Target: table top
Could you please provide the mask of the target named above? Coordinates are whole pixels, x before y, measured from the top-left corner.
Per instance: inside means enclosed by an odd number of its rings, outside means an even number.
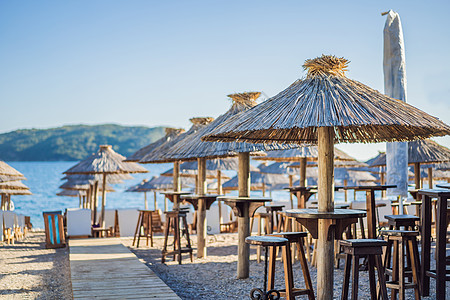
[[[175,191],[164,191],[160,192],[161,194],[170,195],[187,195],[192,194],[192,192],[182,191],[177,192]]]
[[[450,183],[442,183],[440,184],[436,184],[436,187],[441,188],[443,188],[450,189]]]
[[[218,197],[222,196],[224,195],[211,194],[201,195],[192,194],[188,195],[183,195],[182,194],[181,199],[214,199]]]
[[[264,206],[268,209],[270,209],[275,210],[280,209],[280,210],[286,206],[284,205],[273,204],[269,204]]]
[[[438,189],[422,189],[417,192],[421,195],[425,195],[437,197],[443,196],[446,197],[450,197],[450,189],[442,188]]]
[[[308,186],[304,187],[300,186],[296,186],[292,187],[288,187],[283,189],[288,190],[292,192],[301,191],[307,191],[316,190],[317,188],[317,186]]]
[[[286,210],[286,215],[290,217],[300,218],[315,219],[337,219],[354,218],[365,217],[366,213],[365,211],[349,209],[335,209],[334,212],[319,212],[318,209],[292,209],[290,210]]]
[[[359,191],[366,190],[366,191],[373,190],[385,190],[389,188],[394,188],[398,187],[395,185],[373,185],[371,186],[341,186],[335,187],[335,189],[340,190],[361,190]]]
[[[248,197],[230,196],[221,196],[217,198],[220,200],[236,202],[271,202],[272,200],[271,198],[261,197]]]
[[[342,203],[338,203],[336,204],[335,202],[334,207],[336,209],[345,209],[350,207],[350,204]],[[317,204],[313,205],[309,208],[316,209],[318,208]]]

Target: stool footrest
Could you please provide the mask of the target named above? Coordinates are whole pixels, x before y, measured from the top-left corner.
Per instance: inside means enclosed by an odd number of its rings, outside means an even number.
[[[181,248],[180,250],[170,251],[163,251],[162,254],[165,255],[169,255],[181,253],[189,253],[193,251],[193,248]]]
[[[386,282],[386,286],[387,288],[396,289],[400,289],[400,286],[398,282],[396,281],[388,281]],[[404,288],[407,289],[415,288],[417,285],[413,283],[404,282]]]
[[[436,270],[428,270],[430,271],[426,271],[426,276],[436,279],[436,277],[437,279]],[[446,270],[446,274],[445,281],[450,281],[450,270]]]
[[[307,295],[311,293],[311,290],[298,288],[294,288],[292,291],[292,295],[295,296],[303,295]],[[286,295],[286,290],[284,289],[279,289],[280,295],[281,297],[285,297]]]

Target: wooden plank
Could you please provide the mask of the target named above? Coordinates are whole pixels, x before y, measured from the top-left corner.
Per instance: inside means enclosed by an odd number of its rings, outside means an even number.
[[[153,271],[140,262],[137,257],[122,244],[119,238],[107,238],[103,239],[89,239],[69,240],[70,254],[70,260],[72,287],[74,299],[110,299],[114,298],[129,299],[147,298],[148,299],[180,299]]]

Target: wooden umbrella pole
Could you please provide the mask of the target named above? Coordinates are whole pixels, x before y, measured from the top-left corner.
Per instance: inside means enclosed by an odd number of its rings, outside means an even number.
[[[104,228],[105,224],[105,214],[106,196],[106,173],[103,173],[102,190],[102,202],[101,219],[101,223],[100,223],[102,228]]]
[[[221,170],[217,170],[217,193],[218,195],[222,195],[222,187],[221,174]],[[222,223],[223,218],[222,217],[222,207],[220,199],[218,202],[219,216],[219,224]]]
[[[300,178],[299,182],[300,182],[299,186],[304,187],[306,186],[306,176],[307,158],[305,157],[301,157],[300,160]]]
[[[420,189],[421,187],[421,182],[420,167],[420,163],[414,163],[415,182],[415,187],[416,189]]]
[[[385,183],[385,174],[384,172],[380,172],[380,179],[381,185],[384,185]],[[385,199],[386,197],[386,190],[383,190],[382,193],[382,199]]]
[[[98,222],[97,221],[98,207],[98,194],[99,190],[98,185],[98,181],[95,181],[94,186],[94,196],[93,211],[93,215],[94,223]]]
[[[148,206],[147,195],[145,191],[144,194],[144,204],[145,210],[148,210]]]
[[[238,217],[238,254],[237,277],[239,279],[249,278],[249,244],[245,243],[245,239],[250,235],[249,220],[249,206],[245,205],[242,212],[242,216]],[[238,156],[239,169],[238,173],[238,177],[239,197],[250,197],[250,157],[249,153],[239,153]]]
[[[292,188],[293,186],[293,175],[289,175],[289,187]],[[293,195],[290,191],[289,195],[290,197],[291,208],[294,208],[293,203]]]
[[[428,179],[429,189],[432,189],[433,187],[433,172],[432,167],[429,167],[428,170]]]
[[[154,198],[154,210],[156,211],[158,210],[157,201],[157,195],[156,190],[153,190]]]
[[[348,191],[346,188],[344,191],[345,199],[346,204],[348,201]],[[345,188],[348,184],[348,180],[344,179],[343,182]],[[355,198],[354,200],[356,200]]]
[[[206,257],[207,253],[206,246],[206,226],[207,228],[206,219],[206,204],[205,199],[199,198],[198,200],[197,223],[197,257],[199,258]],[[207,186],[206,183],[206,158],[198,158],[198,195],[205,195]]]
[[[79,208],[82,208],[82,197],[80,193],[79,196]]]
[[[173,191],[176,192],[180,192],[181,188],[180,181],[180,163],[179,161],[175,161],[174,163],[173,172]],[[179,196],[175,195],[173,197],[173,208],[174,210],[178,209],[179,205],[178,201],[178,197]]]
[[[334,211],[334,135],[333,127],[318,127],[318,134],[318,208],[319,212],[330,212]],[[319,219],[318,227],[317,268],[317,291],[319,300],[333,299],[334,245],[334,231],[330,229],[331,219]]]

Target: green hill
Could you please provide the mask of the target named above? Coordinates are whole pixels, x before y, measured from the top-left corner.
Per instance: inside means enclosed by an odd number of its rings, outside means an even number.
[[[108,144],[113,145],[113,149],[122,155],[127,156],[133,153],[140,148],[164,136],[164,127],[156,127],[152,128],[144,127],[131,127],[112,124],[105,124],[103,125],[73,125],[47,129],[29,129],[13,131],[8,133],[0,134],[0,160],[9,161],[74,161],[83,159],[97,151],[99,145]]]

